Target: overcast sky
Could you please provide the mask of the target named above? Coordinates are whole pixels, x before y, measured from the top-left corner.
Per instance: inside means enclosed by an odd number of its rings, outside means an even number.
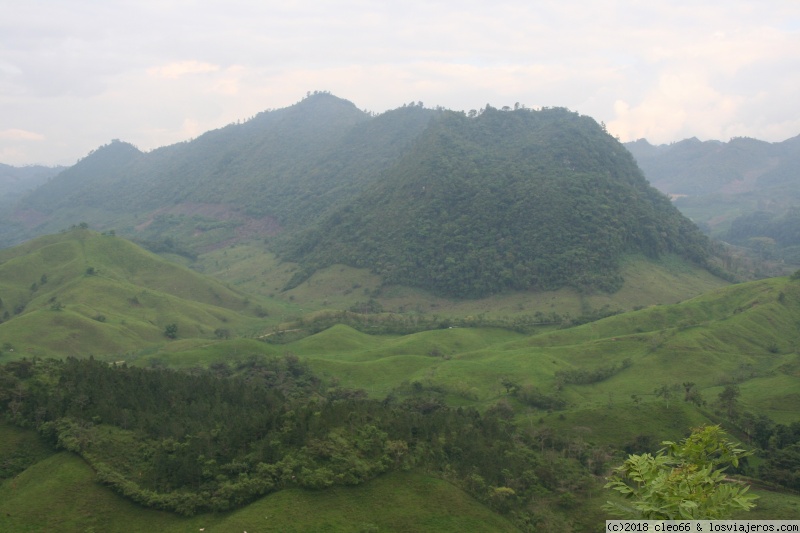
[[[401,2],[340,1],[150,0],[0,0],[0,164],[69,164],[116,137],[146,150],[178,142],[266,110],[290,106],[312,90],[327,90],[369,111],[382,112],[413,101],[458,110],[478,109],[487,105],[563,106],[605,122],[610,132],[627,141],[644,137],[654,143],[667,143],[694,136],[704,140],[747,136],[774,142],[800,135],[800,1],[794,0],[633,0],[407,1]]]

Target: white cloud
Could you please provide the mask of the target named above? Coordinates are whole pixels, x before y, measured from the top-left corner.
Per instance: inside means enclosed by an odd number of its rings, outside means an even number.
[[[192,60],[190,61],[175,62],[160,66],[151,68],[147,71],[149,75],[169,79],[176,79],[187,75],[212,73],[221,70],[219,66],[204,62]]]
[[[27,143],[23,154],[3,155],[5,163],[70,163],[113,138],[122,138],[149,150],[266,110],[291,105],[309,90],[324,89],[354,102],[357,106],[379,112],[413,101],[465,110],[490,105],[566,106],[604,122],[624,139],[646,136],[655,142],[667,142],[690,136],[718,138],[733,134],[780,140],[799,133],[800,101],[795,96],[800,83],[800,3],[772,0],[755,3],[745,0],[602,0],[525,2],[521,0],[464,0],[455,8],[452,3],[410,0],[401,4],[344,0],[334,3],[185,0],[143,0],[136,2],[76,0],[68,4],[55,0],[16,4],[0,21],[0,131],[15,128],[44,136],[43,142]],[[0,154],[10,154],[5,148],[21,141],[0,136]]]
[[[15,141],[45,141],[45,136],[41,134],[20,129],[7,129],[5,130],[0,130],[0,140]]]

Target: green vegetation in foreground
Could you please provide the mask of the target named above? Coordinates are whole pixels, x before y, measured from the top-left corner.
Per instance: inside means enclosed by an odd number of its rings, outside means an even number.
[[[320,381],[293,355],[279,361],[253,357],[234,368],[218,365],[209,371],[190,374],[163,370],[156,371],[105,364],[91,359],[15,361],[0,367],[0,409],[19,426],[35,427],[48,443],[80,455],[90,464],[99,480],[140,505],[190,516],[207,511],[224,512],[242,507],[267,494],[297,487],[319,490],[363,484],[383,473],[419,469],[435,474],[461,488],[527,532],[553,521],[576,526],[590,515],[568,518],[557,507],[575,509],[593,487],[607,460],[590,447],[578,450],[559,438],[552,438],[547,451],[539,451],[539,442],[512,422],[513,409],[500,403],[482,414],[473,409],[448,408],[436,397],[417,390],[404,400],[371,400],[363,392]]]
[[[288,357],[308,367],[325,387],[316,392],[318,413],[326,403],[370,401],[439,412],[477,409],[480,416],[498,420],[530,450],[536,465],[555,463],[558,472],[534,471],[547,492],[538,495],[524,511],[543,523],[584,530],[603,518],[597,493],[603,469],[620,460],[620,452],[637,453],[656,450],[660,440],[681,438],[689,427],[722,421],[732,434],[760,449],[746,473],[789,487],[791,483],[771,456],[794,462],[800,434],[800,425],[796,425],[800,332],[800,284],[796,276],[730,286],[675,305],[650,307],[566,329],[552,329],[530,335],[498,328],[449,328],[402,335],[369,335],[342,324],[286,344],[261,343],[252,339],[230,338],[180,339],[137,356],[136,366],[180,366],[199,379],[208,379],[197,367],[206,368],[219,378],[242,371],[259,360],[254,353]],[[119,464],[123,470],[136,440],[124,429],[113,429],[105,413],[96,413],[83,422],[65,420],[47,434],[82,453],[93,464]],[[505,486],[518,495],[509,508],[526,507],[516,486],[505,478],[492,480],[481,471],[476,478],[461,470],[454,478],[439,460],[413,463],[457,484],[499,511],[507,504]],[[305,452],[295,455],[309,470],[293,474],[307,486],[326,485],[329,473]],[[174,435],[149,441],[166,458],[188,443],[178,426]],[[358,439],[358,423],[339,433],[329,431],[319,442],[336,442],[335,435]],[[86,398],[60,403],[74,415],[82,413]],[[232,486],[242,481],[232,466],[225,474]],[[19,357],[3,345],[2,363]],[[372,413],[372,420],[391,425],[392,418]],[[150,425],[170,427],[167,418]],[[392,441],[401,441],[373,422]],[[450,466],[459,464],[449,448]],[[110,480],[108,471],[99,468],[102,479]],[[791,500],[775,506],[791,510]],[[451,435],[467,434],[455,425]],[[5,395],[10,410],[15,397]],[[369,472],[371,458],[361,472]],[[492,441],[503,441],[501,432]],[[420,457],[417,448],[409,457]]]
[[[331,531],[385,531],[389,532],[426,531],[458,532],[467,531],[503,532],[519,531],[512,524],[447,482],[416,471],[392,473],[360,486],[324,491],[289,489],[263,498],[237,511],[188,517],[143,508],[117,495],[96,481],[93,471],[78,457],[68,452],[60,452],[40,462],[15,478],[0,483],[0,530],[18,532],[58,531],[149,532],[179,533],[204,529],[209,532],[248,531],[301,532],[324,529]]]
[[[691,435],[679,443],[666,441],[662,450],[655,454],[630,455],[623,464],[615,469],[606,486],[623,496],[625,504],[610,500],[605,506],[606,510],[624,519],[645,520],[716,520],[729,519],[734,511],[747,511],[754,507],[757,496],[748,493],[749,487],[728,480],[724,471],[730,466],[738,467],[741,460],[751,454],[729,439],[718,425],[694,429]]]

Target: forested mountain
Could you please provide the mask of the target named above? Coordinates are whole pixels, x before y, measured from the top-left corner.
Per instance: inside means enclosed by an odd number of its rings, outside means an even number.
[[[562,109],[487,109],[466,114],[412,104],[375,116],[357,109],[353,104],[326,93],[314,93],[291,107],[259,114],[248,121],[206,133],[199,138],[145,153],[119,140],[103,146],[24,199],[11,218],[19,238],[41,232],[53,232],[80,221],[129,236],[178,243],[180,247],[202,251],[247,237],[281,236],[270,243],[302,267],[291,287],[320,267],[336,263],[369,268],[388,282],[420,287],[451,296],[480,296],[506,290],[572,288],[613,291],[620,287],[619,260],[625,253],[642,253],[652,257],[671,252],[702,265],[709,254],[705,238],[671,206],[667,198],[648,185],[628,152],[593,120]]]
[[[93,226],[154,237],[192,235],[217,224],[226,224],[230,230],[211,237],[211,241],[230,238],[233,230],[254,226],[253,230],[305,224],[330,207],[347,198],[364,183],[375,179],[424,128],[435,112],[417,106],[401,108],[372,118],[349,102],[325,93],[317,93],[288,108],[261,113],[249,120],[206,133],[196,139],[144,153],[127,143],[116,141],[100,148],[25,199],[18,207],[14,219],[27,224],[29,232],[57,231],[79,219]]]
[[[654,257],[670,251],[702,264],[708,253],[705,237],[670,204],[669,200],[646,182],[629,153],[593,120],[562,109],[501,111],[488,107],[475,119],[456,112],[446,112],[431,124],[407,153],[385,175],[351,203],[330,214],[318,226],[286,244],[286,256],[314,268],[337,263],[368,267],[382,274],[387,281],[418,286],[451,295],[479,296],[510,289],[549,289],[567,285],[582,289],[616,290],[621,284],[617,262],[625,252],[640,252]]]
[[[713,235],[735,244],[750,247],[764,258],[782,258],[788,261],[800,262],[800,155],[800,135],[778,143],[770,143],[749,138],[733,138],[730,142],[710,141],[702,142],[695,138],[685,140],[669,145],[654,146],[643,139],[625,145],[631,152],[650,182],[662,191],[675,197],[675,205]]]

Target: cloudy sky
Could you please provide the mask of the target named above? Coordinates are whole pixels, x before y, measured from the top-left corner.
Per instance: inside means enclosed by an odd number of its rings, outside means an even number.
[[[267,0],[0,0],[0,164],[69,164],[116,137],[146,150],[188,139],[267,109],[290,106],[312,90],[327,90],[369,111],[380,112],[414,101],[457,110],[477,109],[487,105],[564,106],[604,122],[623,142],[644,137],[655,143],[667,143],[694,136],[704,140],[747,136],[775,142],[800,134],[800,3],[796,0],[531,0],[374,2],[365,0],[318,1]]]

